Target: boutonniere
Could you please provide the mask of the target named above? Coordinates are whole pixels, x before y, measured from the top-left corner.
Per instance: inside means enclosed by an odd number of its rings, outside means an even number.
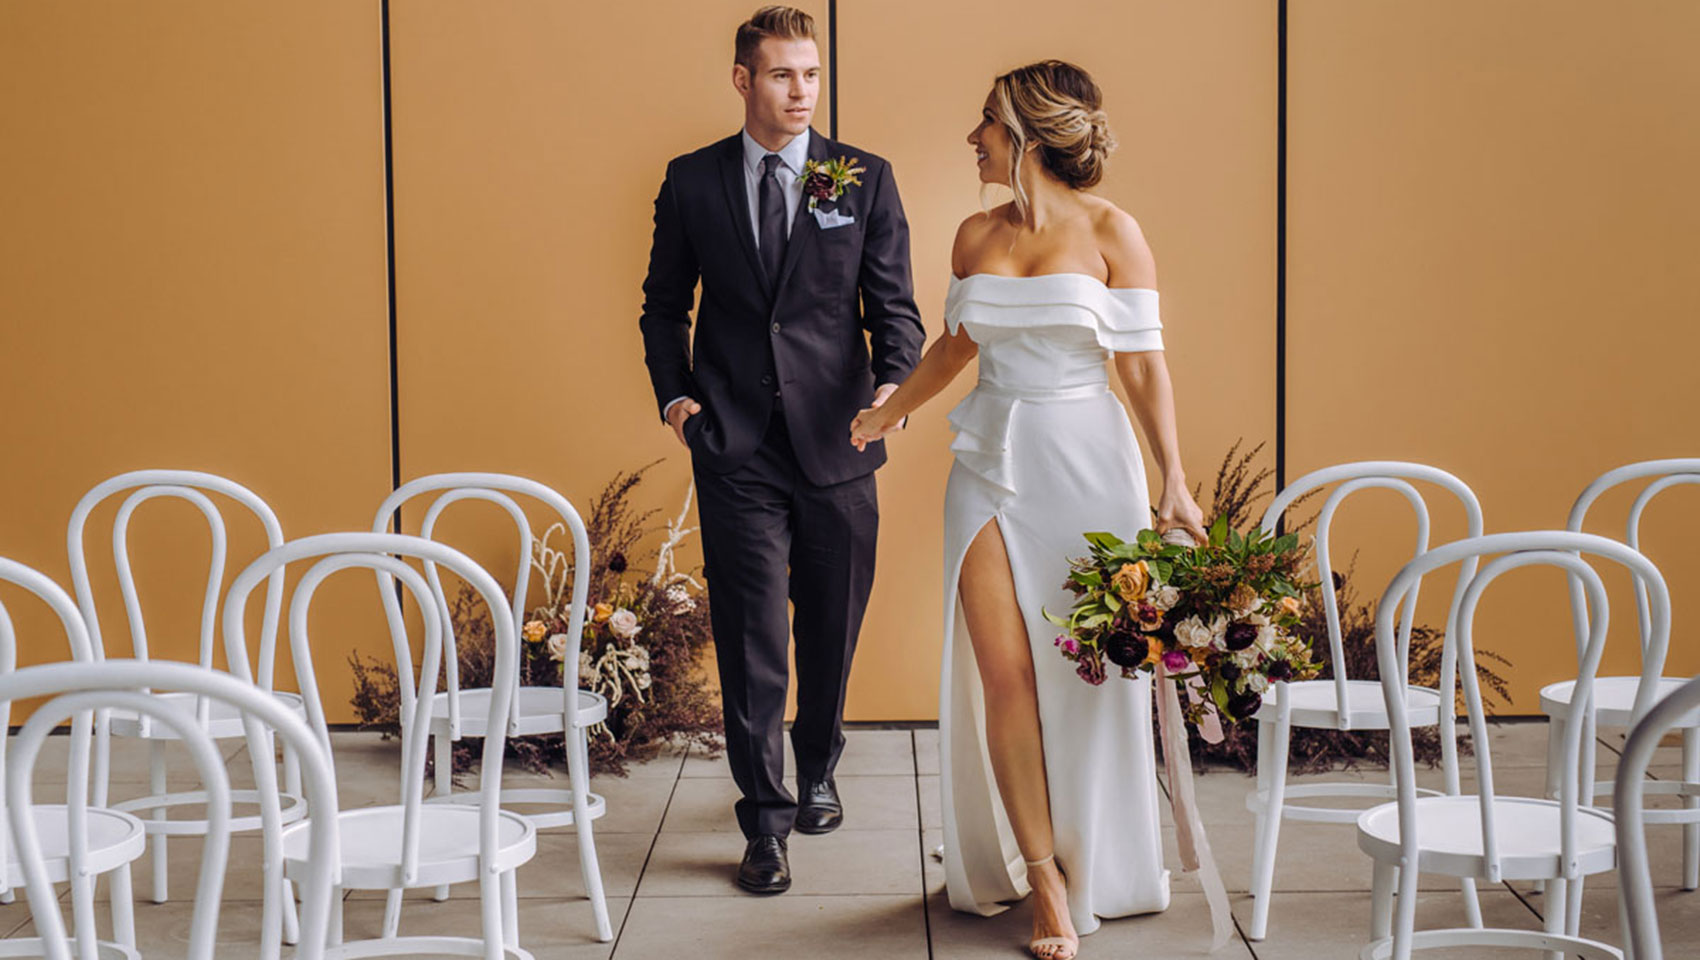
[[[816,210],[820,201],[835,201],[844,195],[850,186],[859,186],[861,182],[858,175],[865,172],[865,167],[858,166],[859,158],[844,159],[841,155],[838,159],[818,160],[810,159],[805,161],[803,172],[804,190],[809,200],[808,208],[811,212]]]

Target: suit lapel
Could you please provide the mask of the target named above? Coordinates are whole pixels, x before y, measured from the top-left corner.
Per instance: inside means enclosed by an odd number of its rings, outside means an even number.
[[[796,267],[802,255],[819,231],[819,226],[808,210],[808,200],[806,193],[799,201],[790,232],[783,261],[774,291],[775,301]],[[830,157],[830,146],[826,139],[811,129],[808,150],[808,158],[820,162]]]
[[[771,294],[765,274],[758,257],[749,219],[749,206],[744,175],[742,137],[736,135],[729,140],[729,146],[720,158],[721,176],[727,200],[730,226],[760,289],[765,294]]]

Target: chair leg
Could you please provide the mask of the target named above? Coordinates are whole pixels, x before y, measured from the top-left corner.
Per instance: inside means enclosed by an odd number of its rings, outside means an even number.
[[[399,888],[393,888],[387,891],[382,931],[382,938],[391,939],[399,936],[399,919],[402,903],[403,890]]]
[[[1394,904],[1394,890],[1397,879],[1398,868],[1391,862],[1377,859],[1373,865],[1371,927],[1371,941],[1378,941],[1391,936]]]
[[[1548,934],[1563,935],[1566,925],[1566,906],[1568,902],[1567,880],[1561,878],[1545,880],[1546,895],[1542,906],[1543,912],[1543,928]],[[1563,960],[1563,952],[1549,951],[1546,955],[1546,960]]]
[[[1291,721],[1284,714],[1273,722],[1259,722],[1259,738],[1272,737],[1272,743],[1268,756],[1270,774],[1263,813],[1263,828],[1257,839],[1253,862],[1251,892],[1253,899],[1253,912],[1249,939],[1262,940],[1266,937],[1278,839],[1283,815],[1285,782]]]
[[[72,911],[77,953],[80,960],[98,960],[98,935],[95,916],[95,878],[91,876],[73,877],[71,885]]]
[[[292,945],[298,945],[300,937],[300,923],[293,883],[286,878],[281,881],[281,915],[283,931],[283,942]]]
[[[150,840],[152,851],[153,889],[152,902],[159,904],[167,902],[168,890],[167,838],[162,834],[155,834]],[[150,790],[154,796],[165,795],[167,788],[164,741],[150,739]],[[167,812],[163,807],[154,811],[151,820],[162,821],[167,820]]]
[[[479,881],[480,887],[481,931],[483,940],[484,960],[504,960],[505,953],[502,884],[496,875],[485,871],[480,873]]]
[[[1396,894],[1392,927],[1392,950],[1389,960],[1411,960],[1413,938],[1415,930],[1415,913],[1418,890],[1419,872],[1414,865],[1409,868],[1397,870]]]
[[[453,742],[447,737],[438,734],[432,737],[434,753],[434,796],[445,796],[453,793],[452,776],[452,752]],[[447,901],[450,894],[450,886],[446,884],[435,887],[431,898],[437,902]]]
[[[1700,823],[1683,824],[1684,842],[1683,870],[1684,874],[1682,888],[1689,891],[1700,889]],[[1682,776],[1685,782],[1692,783],[1700,782],[1700,728],[1689,728],[1682,731]],[[1691,797],[1684,800],[1684,805],[1689,809],[1700,809],[1700,798]]]
[[[115,941],[121,945],[134,949],[137,945],[134,918],[134,908],[131,866],[127,861],[109,873],[109,894],[111,901],[110,907]]]
[[[1567,883],[1567,894],[1564,906],[1565,910],[1565,934],[1574,937],[1579,935],[1579,928],[1582,906],[1582,898],[1585,880],[1585,876],[1580,876]]]
[[[510,949],[519,946],[517,882],[517,871],[510,870],[502,875],[502,909],[504,948]]]
[[[15,902],[16,898],[15,890],[10,888],[0,891],[0,905],[9,905]]]
[[[327,946],[341,946],[344,941],[344,890],[342,886],[334,885],[331,892],[331,912],[328,925],[327,938]]]
[[[589,815],[589,794],[590,776],[586,733],[582,730],[568,731],[570,785],[573,792],[574,822],[582,880],[591,903],[598,941],[611,942],[613,936],[594,838],[592,821]]]
[[[1484,926],[1475,879],[1470,877],[1462,877],[1460,882],[1467,924],[1473,929],[1480,929]]]

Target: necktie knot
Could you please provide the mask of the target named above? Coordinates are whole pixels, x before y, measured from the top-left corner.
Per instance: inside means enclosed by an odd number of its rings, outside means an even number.
[[[781,162],[780,155],[773,153],[769,153],[762,158],[762,172],[765,177],[776,176],[777,169]]]

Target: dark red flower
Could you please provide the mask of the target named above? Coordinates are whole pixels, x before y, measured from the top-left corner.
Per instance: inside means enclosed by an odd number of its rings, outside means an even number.
[[[1291,679],[1294,674],[1293,668],[1289,662],[1283,659],[1275,659],[1269,665],[1266,671],[1269,678],[1275,681],[1286,681]]]
[[[1095,652],[1089,653],[1084,650],[1077,663],[1077,673],[1084,680],[1093,685],[1101,685],[1105,679],[1105,672],[1103,662]]]
[[[1246,623],[1232,623],[1226,628],[1224,640],[1229,651],[1238,651],[1247,648],[1255,641],[1259,629],[1254,625]]]
[[[1129,631],[1119,630],[1108,635],[1105,640],[1105,654],[1112,664],[1125,668],[1135,668],[1145,661],[1148,651],[1148,644],[1142,635]]]
[[[807,175],[804,184],[804,190],[806,195],[817,200],[829,200],[834,199],[836,188],[832,176],[822,171],[816,171]]]

